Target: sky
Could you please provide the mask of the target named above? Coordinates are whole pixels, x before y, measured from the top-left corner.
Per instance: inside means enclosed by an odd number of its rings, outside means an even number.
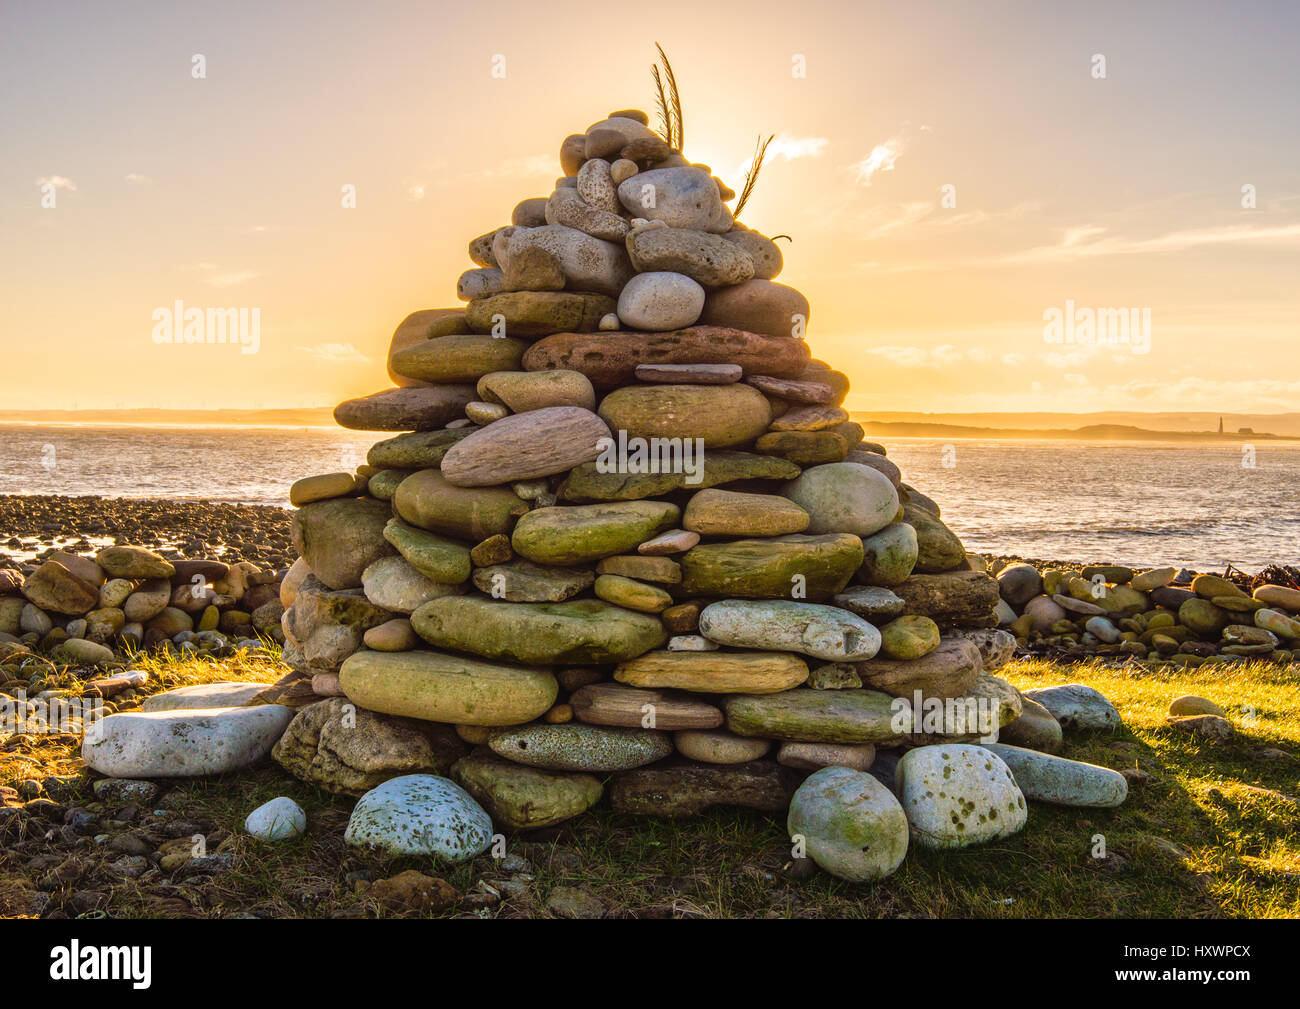
[[[682,87],[686,153],[740,190],[757,136],[776,135],[743,223],[783,239],[784,281],[809,296],[811,351],[851,376],[853,410],[985,411],[1212,410],[1265,413],[1300,409],[1300,138],[1298,129],[1300,5],[1283,2],[776,2],[655,4],[372,2],[118,3],[0,0],[0,359],[6,379],[0,409],[317,407],[387,386],[383,360],[392,329],[412,310],[453,305],[469,239],[507,223],[515,202],[552,191],[561,140],[620,108],[652,109],[654,41],[664,44]],[[257,347],[158,343],[178,300],[185,307],[257,310]],[[1088,313],[1111,327],[1089,337]]]

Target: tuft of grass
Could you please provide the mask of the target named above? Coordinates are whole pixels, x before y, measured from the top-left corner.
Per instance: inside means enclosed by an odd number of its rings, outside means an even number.
[[[657,94],[657,104],[663,137],[671,148],[681,151],[684,143],[684,130],[681,98],[673,69],[664,49],[660,43],[656,42],[655,46],[659,56],[659,62],[653,65],[651,71]]]
[[[734,219],[738,219],[753,192],[759,177],[767,148],[773,140],[775,135],[770,135],[765,141],[760,136],[756,143],[755,153],[749,169],[746,174],[744,185],[732,215]]]

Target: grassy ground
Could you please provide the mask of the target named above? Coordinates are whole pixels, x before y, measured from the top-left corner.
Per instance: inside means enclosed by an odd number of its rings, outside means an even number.
[[[1117,704],[1126,724],[1114,734],[1068,736],[1064,756],[1138,772],[1127,803],[1115,811],[1071,810],[1033,804],[1026,830],[993,846],[939,854],[914,848],[899,873],[871,887],[844,883],[791,859],[783,822],[756,814],[723,811],[681,822],[639,819],[600,809],[543,834],[510,838],[509,852],[530,862],[506,872],[489,858],[446,870],[419,859],[384,864],[341,843],[352,801],[310,789],[273,765],[224,778],[176,783],[156,804],[166,814],[145,810],[130,829],[150,841],[204,832],[211,847],[237,854],[236,868],[215,876],[181,878],[154,868],[138,879],[121,879],[105,867],[121,854],[32,815],[0,822],[0,914],[31,914],[34,899],[47,915],[344,917],[392,913],[365,900],[365,881],[411,868],[443,876],[466,896],[448,915],[543,916],[557,887],[577,887],[615,916],[782,917],[1298,917],[1300,901],[1300,674],[1264,665],[1169,672],[1024,660],[1001,672],[1021,689],[1073,681],[1090,683]],[[74,736],[0,738],[0,790],[51,775],[78,775],[82,769]],[[144,660],[133,666],[150,670],[156,688],[217,679],[275,680],[282,669],[271,661]],[[276,795],[290,795],[307,810],[311,826],[305,838],[278,846],[261,845],[239,832],[246,812]],[[1209,696],[1227,711],[1239,730],[1227,743],[1209,743],[1167,728],[1164,715],[1171,699],[1187,692]],[[87,780],[77,777],[56,801],[98,812]]]

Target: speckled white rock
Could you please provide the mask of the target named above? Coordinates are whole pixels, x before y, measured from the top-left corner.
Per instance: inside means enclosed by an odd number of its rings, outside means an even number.
[[[251,835],[262,841],[273,842],[289,839],[299,836],[305,832],[307,824],[306,814],[296,802],[290,798],[282,796],[269,801],[252,811],[245,820],[244,828]]]
[[[655,169],[640,173],[622,182],[617,189],[619,199],[625,209],[641,218],[662,222],[668,226],[723,233],[731,229],[732,217],[723,203],[717,186],[709,172],[693,166]]]
[[[797,652],[830,661],[858,661],[874,657],[881,646],[880,632],[864,619],[839,607],[783,600],[724,600],[705,607],[699,615],[699,630],[702,635],[720,644],[753,649]]]
[[[685,275],[668,272],[652,272],[637,275],[630,280],[619,295],[617,313],[622,323],[632,329],[655,331],[668,331],[687,327],[695,323],[703,309],[705,292],[701,285]]]
[[[456,863],[478,856],[490,846],[493,833],[491,818],[466,791],[449,779],[429,774],[414,774],[392,778],[363,795],[354,808],[344,835],[345,842],[356,847],[370,848],[390,857],[408,855],[437,856]]]
[[[147,778],[193,777],[229,772],[247,767],[264,759],[292,720],[295,710],[282,704],[241,707],[113,714],[95,723],[87,732],[82,747],[82,759],[94,770],[112,777]]]
[[[1022,694],[1043,706],[1056,718],[1063,728],[1078,730],[1112,730],[1118,727],[1122,721],[1119,712],[1100,692],[1084,684],[1066,684],[1057,686],[1027,690]]]
[[[595,209],[616,214],[620,213],[621,207],[611,172],[611,164],[602,158],[592,158],[584,163],[577,176],[577,192],[585,203]]]
[[[1023,828],[1027,820],[1027,803],[1009,768],[997,755],[979,745],[948,743],[911,749],[902,757],[896,770],[896,785],[914,842],[935,849],[966,847],[1011,835]]]
[[[872,775],[842,767],[826,767],[809,776],[793,794],[787,818],[787,829],[792,839],[802,838],[806,853],[824,870],[838,877],[857,882],[867,882],[888,876],[901,865],[906,855],[909,841],[908,821],[894,795]]]
[[[142,702],[142,710],[146,712],[221,708],[242,706],[270,685],[265,683],[225,681],[176,688],[149,696]]]
[[[968,640],[977,646],[980,652],[984,671],[991,673],[1005,666],[1013,657],[1017,646],[1016,638],[1011,632],[993,628],[981,628],[979,629],[957,629],[945,633],[945,637]]]
[[[984,743],[984,747],[999,756],[1010,769],[1022,793],[1030,800],[1071,807],[1110,808],[1121,805],[1128,796],[1128,784],[1123,775],[1109,768],[1055,756],[1035,750],[998,743]]]

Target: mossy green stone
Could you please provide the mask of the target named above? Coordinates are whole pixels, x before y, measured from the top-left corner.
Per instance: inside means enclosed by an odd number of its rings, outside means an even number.
[[[1216,635],[1232,622],[1232,614],[1216,606],[1207,599],[1196,597],[1185,601],[1178,610],[1178,618],[1180,623],[1197,634]]]
[[[653,501],[628,501],[575,506],[554,506],[535,509],[520,519],[512,536],[512,546],[518,554],[536,563],[560,565],[576,565],[631,551],[639,544],[678,524],[680,517],[680,507],[669,503]]]
[[[392,355],[391,364],[393,370],[408,378],[437,383],[477,382],[479,378],[491,372],[517,370],[528,343],[507,337],[499,338],[488,335],[469,334],[445,336],[417,343]]]
[[[345,660],[340,671],[340,686],[351,701],[371,711],[454,724],[503,727],[531,721],[550,709],[558,693],[558,682],[549,670],[486,662],[424,650],[392,652],[362,650]]]
[[[893,586],[901,584],[912,574],[918,560],[919,546],[915,527],[904,522],[895,522],[863,540],[863,563],[858,573],[858,579],[862,584],[872,586]]]
[[[568,501],[609,501],[632,500],[661,496],[681,488],[703,489],[741,480],[790,480],[798,476],[801,471],[795,463],[777,457],[733,450],[717,450],[704,453],[702,471],[694,474],[685,472],[683,467],[675,467],[678,472],[644,473],[600,472],[596,463],[586,463],[572,469],[559,490],[560,499]]]
[[[918,554],[915,570],[922,573],[941,573],[959,568],[966,561],[966,552],[960,540],[938,517],[913,503],[904,505],[903,521],[913,526],[917,534]]]
[[[729,385],[629,385],[616,390],[603,399],[597,412],[613,432],[626,431],[628,438],[661,439],[702,439],[705,449],[724,448],[753,441],[765,432],[771,419],[771,406],[765,396],[752,386],[738,383]]]
[[[436,647],[532,665],[616,663],[629,660],[663,645],[669,635],[657,616],[635,612],[594,599],[549,603],[513,603],[472,596],[458,596],[432,600],[418,608],[410,618],[416,633]]]
[[[375,468],[420,469],[437,467],[448,449],[477,429],[469,427],[464,428],[423,431],[404,434],[378,442],[367,452],[367,463]]]
[[[602,574],[597,577],[594,584],[594,591],[597,596],[607,602],[641,612],[659,613],[673,604],[673,597],[667,592],[654,586],[623,576],[611,574]]]
[[[497,826],[511,831],[532,830],[554,825],[581,814],[600,800],[603,790],[600,779],[590,774],[554,771],[530,767],[483,752],[477,751],[457,761],[451,769],[451,777],[485,808]]]
[[[904,738],[893,727],[893,698],[882,692],[864,689],[818,690],[807,688],[798,688],[778,693],[762,695],[734,695],[726,698],[723,705],[728,729],[736,735],[813,742],[893,744]]]
[[[479,541],[496,534],[510,532],[516,518],[528,511],[528,503],[506,487],[464,488],[451,485],[436,468],[415,472],[401,483],[393,497],[393,510],[409,524],[438,533],[473,541]]]
[[[796,534],[765,539],[750,539],[695,546],[682,556],[683,579],[680,592],[686,596],[709,596],[754,599],[765,598],[823,600],[842,590],[862,563],[862,542],[857,536],[842,533],[818,535]]]
[[[392,519],[385,528],[384,536],[415,569],[433,581],[444,584],[460,584],[470,577],[472,566],[469,548],[462,544]]]
[[[881,651],[888,658],[898,660],[913,660],[921,658],[938,649],[940,642],[939,626],[929,617],[917,615],[904,615],[891,621],[880,628],[882,642]]]
[[[401,482],[411,475],[411,469],[384,469],[370,477],[366,486],[366,491],[369,496],[384,501],[390,500]]]

